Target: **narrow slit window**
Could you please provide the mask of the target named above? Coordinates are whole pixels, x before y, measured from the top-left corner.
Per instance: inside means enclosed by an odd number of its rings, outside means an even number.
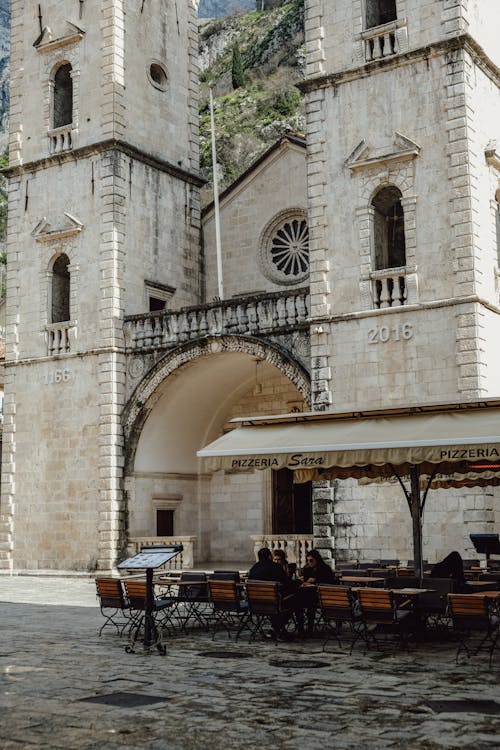
[[[67,255],[63,254],[58,257],[54,263],[52,271],[52,297],[51,322],[55,323],[70,321],[70,275],[69,266],[70,262]]]
[[[71,64],[67,63],[60,66],[56,71],[54,77],[53,100],[53,128],[55,129],[66,126],[71,124],[73,120],[73,92],[72,69]]]

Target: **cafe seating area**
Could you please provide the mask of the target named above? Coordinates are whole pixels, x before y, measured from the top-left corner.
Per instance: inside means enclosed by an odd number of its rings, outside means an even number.
[[[418,577],[408,561],[403,565],[397,560],[375,560],[336,565],[335,582],[314,587],[316,602],[313,637],[321,641],[323,651],[332,646],[351,651],[355,648],[418,649],[419,642],[433,643],[437,649],[442,642],[451,642],[457,646],[456,659],[487,654],[489,666],[493,665],[500,632],[500,570],[494,565],[485,568],[476,561],[468,561],[465,569],[467,594],[463,592],[452,578],[430,577],[430,568],[425,564],[423,578]],[[284,624],[282,640],[293,640],[299,644],[304,636],[298,629],[299,618],[291,596],[285,596],[277,582],[247,580],[242,571],[180,572],[175,575],[158,572],[154,579],[153,600],[150,606],[153,643],[181,636],[196,637],[203,632],[214,638],[254,641],[270,637],[272,622],[280,618]],[[99,632],[113,630],[118,637],[127,637],[129,646],[139,642],[146,626],[147,593],[145,579],[136,574],[120,578],[96,578],[98,602],[105,620]]]

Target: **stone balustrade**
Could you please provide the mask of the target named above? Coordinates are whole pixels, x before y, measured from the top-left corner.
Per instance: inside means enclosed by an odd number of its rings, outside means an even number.
[[[194,568],[194,547],[197,537],[195,536],[183,536],[161,537],[156,536],[154,537],[134,537],[129,539],[127,549],[128,558],[139,553],[142,547],[153,546],[161,546],[182,545],[184,550],[163,566],[168,570],[186,570]]]
[[[371,272],[370,276],[372,287],[372,296],[374,307],[380,309],[392,307],[397,307],[412,304],[417,302],[417,285],[416,268],[412,267],[398,267]]]
[[[134,350],[160,347],[167,348],[191,341],[214,335],[246,335],[257,336],[300,328],[308,326],[309,308],[309,290],[304,288],[293,291],[263,294],[258,296],[240,297],[200,306],[184,308],[178,311],[162,311],[125,317],[124,330],[127,350]]]
[[[66,322],[47,324],[46,329],[46,334],[47,352],[48,356],[54,356],[70,352],[71,348],[70,339],[70,330],[74,327],[74,323],[67,320]]]
[[[49,143],[49,150],[51,154],[59,153],[73,148],[73,133],[74,129],[72,124],[48,131]]]
[[[314,547],[313,539],[313,535],[292,534],[294,535],[273,535],[267,534],[265,535],[252,535],[251,538],[254,543],[254,549],[255,559],[257,559],[258,550],[264,547],[268,547],[272,550],[278,548],[283,549],[290,563],[296,563],[298,568],[304,567],[308,551]]]
[[[407,38],[406,20],[396,20],[365,30],[358,38],[364,47],[364,55],[366,62],[371,62],[377,60],[383,59],[403,51],[406,46]]]

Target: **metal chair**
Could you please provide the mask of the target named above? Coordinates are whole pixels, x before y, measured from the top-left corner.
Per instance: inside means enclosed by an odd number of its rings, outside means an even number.
[[[129,601],[132,615],[132,619],[129,634],[130,648],[132,649],[139,638],[141,630],[145,624],[147,597],[147,585],[145,580],[129,579],[123,579],[126,594]],[[173,630],[174,626],[172,616],[176,603],[174,599],[170,598],[155,598],[153,600],[152,623],[152,646],[161,646],[163,629],[170,630],[169,625]]]
[[[326,627],[327,636],[323,644],[323,652],[332,634],[335,636],[340,647],[341,643],[339,636],[339,631],[343,624],[347,624],[353,636],[351,643],[351,653],[356,631],[356,627],[361,625],[361,616],[354,595],[350,588],[328,584],[320,584],[318,587],[318,594],[322,620]],[[335,628],[330,627],[333,621],[335,624]]]
[[[209,629],[209,607],[210,599],[206,573],[194,572],[182,572],[179,580],[182,585],[178,588],[177,603],[185,610],[179,616],[181,627],[184,633],[190,620],[193,620],[205,629]],[[194,581],[192,585],[188,585],[190,581]]]
[[[219,625],[223,625],[231,638],[231,627],[237,625],[238,629],[236,635],[236,640],[248,622],[250,615],[247,601],[242,600],[238,587],[235,581],[222,579],[209,578],[208,583],[210,598],[213,609],[213,630],[212,639],[214,639]]]
[[[99,601],[100,609],[105,621],[99,631],[99,638],[104,628],[110,625],[115,627],[120,637],[131,620],[130,604],[126,599],[120,579],[116,578],[95,578],[96,590]],[[120,615],[124,617],[124,622],[116,621],[116,618]],[[111,610],[110,614],[104,611]]]
[[[248,624],[251,634],[249,639],[253,640],[259,632],[264,637],[268,637],[263,625],[270,621],[274,633],[278,635],[293,612],[295,595],[283,596],[281,584],[275,581],[254,581],[247,581],[246,588],[250,618]]]
[[[375,632],[385,632],[398,634],[401,644],[407,644],[409,634],[415,629],[415,620],[412,610],[406,608],[407,602],[397,607],[395,597],[392,591],[376,588],[360,588],[357,593],[360,610],[362,626],[357,632],[350,650],[361,637],[367,646],[374,645],[379,647],[379,641],[376,637]]]
[[[469,594],[449,594],[448,599],[453,627],[459,638],[459,642],[455,658],[457,663],[461,652],[465,651],[468,658],[473,654],[478,654],[481,649],[487,648],[489,655],[489,668],[491,665],[494,651],[499,648],[498,644],[500,620],[497,614],[495,614],[492,601],[487,596],[483,597]],[[471,638],[474,632],[479,633],[479,642],[472,651],[466,641]]]

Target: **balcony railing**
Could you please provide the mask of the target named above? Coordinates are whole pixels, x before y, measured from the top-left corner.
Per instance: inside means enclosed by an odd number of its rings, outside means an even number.
[[[272,550],[277,548],[284,549],[289,563],[296,563],[298,568],[304,567],[308,551],[314,547],[312,535],[267,535],[252,535],[251,538],[254,543],[254,549],[255,559],[257,559],[258,550],[265,546]]]
[[[359,38],[364,46],[365,59],[367,63],[392,56],[400,52],[400,34],[406,35],[406,20],[397,20],[363,31]]]
[[[46,333],[47,352],[48,356],[54,356],[67,353],[71,351],[70,332],[74,326],[74,322],[66,321],[66,322],[47,324],[45,329]]]
[[[74,129],[72,124],[48,131],[49,143],[49,150],[51,154],[58,153],[72,149],[74,145]]]
[[[271,293],[250,297],[241,297],[201,306],[185,308],[178,311],[165,311],[129,316],[125,320],[124,327],[127,349],[132,350],[153,347],[173,347],[179,344],[213,335],[234,334],[258,336],[281,330],[285,331],[307,326],[309,313],[309,289],[300,289],[292,292],[282,293]]]
[[[157,537],[138,537],[130,538],[128,542],[127,551],[128,556],[132,556],[140,552],[141,547],[154,546],[160,546],[183,545],[183,550],[165,565],[165,569],[174,570],[185,570],[194,568],[194,545],[196,541],[196,536],[183,536]]]
[[[417,302],[416,295],[417,282],[416,273],[416,268],[412,267],[399,267],[372,272],[370,276],[372,287],[372,296],[374,307],[378,309],[403,306]]]

